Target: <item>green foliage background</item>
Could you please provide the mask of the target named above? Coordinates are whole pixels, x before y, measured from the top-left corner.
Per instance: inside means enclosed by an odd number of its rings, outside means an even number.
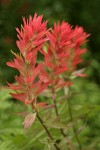
[[[76,121],[76,118],[83,118],[79,126],[84,126],[84,128],[81,132],[79,136],[82,144],[85,150],[99,150],[100,148],[100,87],[100,72],[99,65],[100,59],[100,49],[99,51],[100,43],[100,26],[99,28],[100,20],[100,0],[60,0],[25,0],[1,0],[0,3],[0,121],[0,150],[47,150],[47,146],[44,146],[45,140],[45,134],[37,120],[33,126],[27,131],[24,130],[22,124],[24,117],[17,115],[18,112],[31,111],[21,103],[12,99],[9,94],[10,91],[3,86],[6,86],[6,81],[13,82],[14,80],[14,76],[17,72],[13,69],[6,66],[6,61],[9,61],[13,56],[10,50],[12,49],[15,53],[18,50],[15,42],[17,38],[16,33],[15,27],[20,27],[22,20],[22,16],[28,17],[36,12],[44,15],[44,19],[48,19],[48,26],[52,26],[54,22],[60,21],[64,20],[67,21],[74,26],[76,25],[83,26],[86,32],[91,34],[89,41],[87,45],[88,49],[88,52],[84,59],[86,63],[83,65],[87,67],[87,72],[88,76],[87,79],[79,79],[75,80],[75,83],[71,91],[79,93],[72,97],[71,99],[74,117]],[[69,118],[66,115],[66,111],[61,114],[64,118]],[[71,138],[73,138],[70,129],[68,133]],[[58,129],[55,129],[54,135],[56,136]],[[62,109],[67,106],[63,102]],[[44,141],[40,142],[42,136]],[[76,122],[77,129],[78,128],[77,121]],[[54,112],[50,112],[52,117],[52,113]],[[38,132],[38,126],[40,130]],[[42,98],[40,96],[40,101]]]

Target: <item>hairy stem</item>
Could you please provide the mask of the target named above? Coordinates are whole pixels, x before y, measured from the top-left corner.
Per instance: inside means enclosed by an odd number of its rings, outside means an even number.
[[[72,126],[74,134],[74,135],[79,146],[79,150],[82,150],[82,147],[80,141],[78,137],[76,127],[75,129],[74,121],[73,117],[72,112],[70,101],[70,89],[68,89],[68,96],[67,94],[68,98],[67,101],[68,105],[68,109],[71,122],[72,122]]]
[[[57,117],[59,117],[58,109],[56,103],[54,92],[53,88],[52,90],[53,96],[53,102],[55,105],[55,112]],[[65,137],[66,137],[66,135],[63,130],[64,129],[60,129],[61,134]]]
[[[55,96],[55,92],[53,88],[52,89],[53,101],[55,105],[55,112],[57,117],[59,117],[58,109],[57,106]],[[62,137],[66,137],[68,136],[64,133],[63,129],[60,129],[60,133],[64,136]],[[67,143],[67,146],[68,150],[70,150],[68,141]]]
[[[53,141],[54,140],[52,136],[47,128],[44,124],[41,118],[37,112],[37,117],[42,126],[46,132],[48,136],[50,139],[51,140]],[[56,143],[54,143],[54,146],[56,150],[60,150],[60,149]]]

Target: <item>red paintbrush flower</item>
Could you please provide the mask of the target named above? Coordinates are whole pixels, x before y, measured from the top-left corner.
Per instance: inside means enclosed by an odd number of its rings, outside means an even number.
[[[77,27],[74,29],[67,23],[63,21],[60,25],[59,21],[58,24],[54,24],[54,28],[50,30],[47,34],[47,39],[48,37],[49,41],[47,44],[47,50],[45,51],[42,50],[41,53],[44,55],[45,59],[45,67],[46,65],[49,69],[49,71],[53,72],[54,76],[64,73],[64,72],[71,73],[76,69],[78,64],[82,62],[82,57],[81,59],[82,54],[86,52],[86,49],[81,47],[86,42],[86,38],[90,35],[84,32],[82,27]]]
[[[38,103],[36,99],[39,94],[46,88],[49,83],[50,82],[44,82],[44,79],[39,79],[39,75],[42,69],[42,65],[40,64],[36,64],[37,54],[37,52],[43,48],[44,42],[48,39],[46,38],[47,28],[46,30],[47,20],[46,22],[42,22],[42,17],[44,16],[37,16],[37,14],[35,14],[33,18],[30,16],[29,20],[25,20],[25,18],[23,18],[24,25],[22,26],[20,31],[17,27],[18,36],[17,34],[19,40],[17,41],[17,45],[20,51],[20,54],[16,54],[13,52],[12,52],[15,56],[14,60],[9,62],[7,62],[7,65],[16,69],[19,71],[19,76],[15,76],[15,78],[16,84],[12,84],[8,83],[9,87],[15,91],[15,93],[11,93],[12,97],[13,97],[25,103],[26,104],[30,104],[31,102],[34,106],[37,105],[38,105]],[[42,102],[41,105],[42,107]]]
[[[53,83],[53,86],[58,87],[66,86],[67,85],[71,85],[72,83],[68,80],[71,75],[76,69],[78,64],[80,64],[82,61],[82,57],[81,59],[82,54],[86,52],[86,48],[82,48],[82,45],[86,42],[86,38],[90,35],[84,32],[82,27],[79,27],[77,26],[73,29],[68,23],[63,21],[60,25],[59,21],[58,24],[54,23],[54,28],[52,29],[46,34],[48,39],[47,45],[45,50],[41,50],[41,52],[44,56],[45,62],[44,60],[45,72],[46,70],[45,76],[50,80],[51,86]],[[83,74],[81,75],[78,74],[78,76],[83,76]],[[66,80],[64,80],[64,76]],[[60,84],[61,83],[63,84]]]

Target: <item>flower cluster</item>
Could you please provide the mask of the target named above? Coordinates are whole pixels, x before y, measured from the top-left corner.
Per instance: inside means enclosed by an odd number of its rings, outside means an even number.
[[[72,84],[69,77],[70,77],[77,68],[77,65],[81,63],[82,61],[81,55],[86,52],[86,48],[82,48],[82,45],[86,42],[86,38],[90,35],[84,32],[82,27],[77,27],[74,29],[66,22],[63,21],[60,25],[59,21],[57,24],[55,22],[53,29],[49,30],[46,35],[48,39],[47,48],[44,52],[42,48],[41,52],[44,56],[45,60],[44,61],[44,65],[46,69],[47,70],[45,75],[47,75],[47,72],[49,73],[48,76],[50,80],[51,85],[56,88],[60,88],[67,85],[67,86]],[[80,72],[74,75],[78,76],[83,76],[85,75]],[[67,81],[64,80],[67,79]]]
[[[90,35],[84,32],[82,27],[77,26],[73,29],[68,23],[63,21],[60,25],[59,21],[57,24],[55,23],[53,28],[47,29],[47,21],[42,22],[42,16],[37,16],[37,14],[35,14],[33,18],[30,16],[29,20],[25,20],[25,18],[23,18],[23,23],[25,24],[21,27],[20,31],[17,27],[18,36],[17,45],[19,49],[19,54],[12,53],[15,55],[15,59],[13,61],[7,62],[7,65],[16,69],[20,72],[19,76],[15,76],[16,84],[12,84],[8,83],[9,87],[15,91],[15,93],[11,93],[12,96],[17,99],[24,102],[26,104],[33,104],[34,107],[39,105],[44,106],[46,102],[42,103],[38,103],[37,101],[37,97],[42,91],[48,87],[52,86],[56,88],[60,88],[64,86],[68,86],[71,85],[71,81],[65,79],[65,74],[67,79],[76,69],[78,64],[80,64],[82,61],[81,55],[86,52],[86,49],[81,46],[86,42],[86,38]],[[37,55],[39,51],[44,56],[44,60],[41,64],[37,62]]]
[[[38,76],[42,68],[42,65],[36,63],[37,58],[37,54],[39,50],[43,47],[46,40],[47,40],[46,35],[47,30],[46,28],[47,22],[42,22],[42,17],[44,16],[37,16],[37,14],[35,14],[33,20],[31,16],[30,16],[29,20],[25,20],[25,18],[23,18],[24,25],[22,26],[20,31],[18,28],[16,29],[18,33],[18,38],[17,45],[20,51],[20,53],[18,54],[12,53],[16,56],[15,57],[14,61],[8,62],[7,63],[8,66],[15,68],[19,71],[20,75],[19,76],[15,76],[15,81],[16,79],[17,84],[8,84],[12,90],[13,89],[15,92],[16,93],[11,93],[12,96],[17,99],[24,102],[26,104],[28,104],[34,102],[34,106],[37,105],[38,105],[36,99],[36,98],[42,90],[46,88],[48,84],[48,82],[43,83],[45,82],[44,81],[39,79]]]

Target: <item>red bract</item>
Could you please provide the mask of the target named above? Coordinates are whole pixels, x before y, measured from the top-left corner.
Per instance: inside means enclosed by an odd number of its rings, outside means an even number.
[[[16,29],[18,33],[17,35],[19,40],[16,42],[18,47],[20,51],[24,57],[26,56],[27,58],[27,53],[32,52],[35,54],[39,50],[43,47],[45,41],[47,40],[45,34],[46,36],[47,28],[46,30],[47,20],[46,22],[42,22],[42,20],[43,16],[37,16],[37,15],[36,13],[32,19],[32,16],[29,17],[29,20],[25,20],[25,18],[23,18],[24,25],[20,27],[22,28],[21,29],[20,31],[17,27]]]
[[[54,73],[54,75],[56,75],[60,74],[64,72],[71,73],[76,69],[78,64],[82,62],[82,60],[81,55],[86,52],[86,49],[82,48],[82,45],[86,42],[86,38],[90,35],[84,32],[82,27],[77,27],[74,29],[67,23],[63,21],[61,25],[60,25],[59,21],[58,24],[54,24],[54,28],[47,33],[47,37],[49,40],[49,42],[47,44],[47,50],[45,51],[41,51],[41,52],[45,57],[45,66],[46,66],[50,69],[48,70]]]
[[[47,37],[49,40],[49,42],[47,46],[47,51],[42,51],[43,55],[44,53],[45,59],[45,64],[51,69],[56,73],[54,74],[58,73],[56,74],[66,71],[68,68],[66,64],[65,65],[65,60],[63,63],[63,61],[61,62],[62,59],[66,57],[67,57],[68,53],[68,50],[74,46],[73,43],[71,43],[72,34],[70,33],[72,33],[71,26],[64,22],[60,25],[58,22],[58,24],[54,24],[54,29],[53,29],[49,32],[47,33]]]
[[[46,35],[47,31],[46,26],[47,22],[42,22],[42,16],[37,16],[37,14],[35,14],[33,18],[30,16],[29,20],[26,21],[24,17],[23,20],[24,24],[21,28],[21,30],[20,31],[17,27],[18,36],[19,40],[17,41],[17,45],[20,51],[20,54],[15,54],[13,51],[13,53],[15,56],[14,61],[8,62],[7,61],[7,65],[16,69],[19,71],[19,76],[15,76],[15,78],[16,84],[12,84],[8,83],[9,87],[15,91],[15,93],[11,93],[12,97],[13,97],[25,103],[26,104],[30,104],[31,102],[34,106],[38,105],[45,106],[41,103],[40,105],[36,100],[37,96],[46,88],[49,83],[50,82],[44,82],[44,79],[40,80],[38,75],[39,75],[42,69],[42,65],[40,64],[36,64],[37,54],[37,53],[43,46],[45,41],[47,40]]]

